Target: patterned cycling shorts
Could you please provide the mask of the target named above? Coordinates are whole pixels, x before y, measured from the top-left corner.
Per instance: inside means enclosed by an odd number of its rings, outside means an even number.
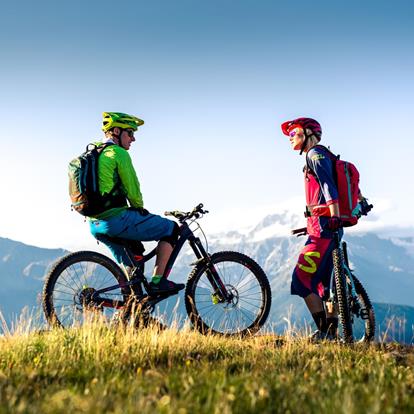
[[[334,239],[326,239],[310,236],[300,254],[296,265],[292,275],[291,292],[292,295],[297,295],[303,298],[313,293],[323,298],[328,292],[333,266],[332,252],[334,248]]]

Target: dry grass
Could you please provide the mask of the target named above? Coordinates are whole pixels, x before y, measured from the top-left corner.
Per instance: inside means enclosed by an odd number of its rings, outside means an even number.
[[[270,334],[246,339],[203,336],[188,329],[159,331],[155,328],[141,329],[109,327],[97,320],[83,327],[66,330],[59,329],[38,333],[31,332],[24,324],[0,338],[0,413],[34,412],[49,413],[85,412],[196,413],[315,413],[327,412],[344,413],[397,413],[414,412],[414,350],[395,345],[345,346],[337,344],[310,344],[305,339],[292,336],[282,340]]]

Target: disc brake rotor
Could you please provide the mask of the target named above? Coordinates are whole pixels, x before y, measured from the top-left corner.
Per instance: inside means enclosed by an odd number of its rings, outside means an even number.
[[[223,298],[219,292],[216,292],[211,295],[212,302],[214,305],[221,304],[223,305],[224,309],[228,310],[233,308],[236,307],[239,301],[239,294],[237,290],[233,285],[229,284],[225,285],[229,298],[227,300]]]

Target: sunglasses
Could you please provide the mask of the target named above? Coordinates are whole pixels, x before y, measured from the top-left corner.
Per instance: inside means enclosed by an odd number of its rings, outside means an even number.
[[[130,138],[134,137],[134,135],[135,131],[133,130],[131,130],[127,129],[129,130],[125,130]]]
[[[299,131],[298,128],[296,128],[292,129],[289,133],[289,136],[293,138],[294,137],[299,133],[300,133],[300,129]]]

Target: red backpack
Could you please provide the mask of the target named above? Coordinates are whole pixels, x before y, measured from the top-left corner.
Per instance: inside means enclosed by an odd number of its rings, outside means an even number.
[[[360,194],[359,181],[360,174],[354,164],[340,159],[340,156],[332,153],[329,149],[322,145],[316,145],[323,148],[324,148],[329,155],[334,164],[334,177],[337,185],[340,216],[343,223],[344,227],[349,227],[357,224],[360,214],[360,208],[358,200]],[[306,162],[308,166],[308,161],[306,157]]]

